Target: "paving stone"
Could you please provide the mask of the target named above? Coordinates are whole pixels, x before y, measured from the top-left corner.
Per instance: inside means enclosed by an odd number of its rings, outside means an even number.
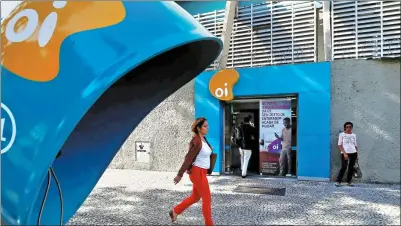
[[[209,177],[212,194],[212,212],[215,225],[313,225],[400,225],[400,185],[357,184],[353,187],[335,187],[333,183],[325,182],[310,182],[282,179],[273,179],[254,177],[243,179],[239,177],[222,176],[218,177]],[[187,175],[177,186],[173,184],[174,173],[139,171],[129,170],[107,170],[92,193],[77,213],[67,225],[169,225],[170,221],[168,211],[175,205],[190,194],[192,187]],[[232,192],[238,185],[247,186],[278,188],[286,188],[286,196],[263,195],[239,193]],[[179,217],[179,225],[204,225],[201,209],[201,201],[191,207]]]

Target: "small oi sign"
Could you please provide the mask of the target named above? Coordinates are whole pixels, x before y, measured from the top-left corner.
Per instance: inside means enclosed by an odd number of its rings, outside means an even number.
[[[209,86],[209,90],[211,94],[212,95],[218,99],[222,101],[230,101],[234,99],[233,88],[239,79],[239,73],[234,69],[223,69],[218,72],[210,79]]]

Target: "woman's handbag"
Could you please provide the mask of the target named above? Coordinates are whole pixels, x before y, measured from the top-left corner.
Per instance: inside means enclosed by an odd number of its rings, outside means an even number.
[[[209,175],[211,175],[215,166],[216,161],[217,157],[217,154],[213,153],[211,153],[210,158],[210,167],[207,173]]]
[[[356,162],[354,166],[354,170],[353,174],[354,178],[362,178],[362,172],[359,166],[358,160],[356,160]]]

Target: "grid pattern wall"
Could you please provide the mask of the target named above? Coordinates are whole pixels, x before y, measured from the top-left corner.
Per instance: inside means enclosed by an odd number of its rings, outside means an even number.
[[[314,2],[300,1],[286,2],[275,3],[270,2],[241,7],[238,8],[234,22],[227,65],[228,68],[253,67],[280,64],[313,62],[317,60],[317,49],[316,24],[317,15]],[[200,14],[194,16],[201,24],[217,37],[221,37],[224,20],[225,9],[208,13]],[[209,69],[216,68],[218,64],[214,63]]]
[[[215,11],[202,14],[198,14],[194,16],[196,20],[197,20],[210,32],[217,37],[221,38],[223,27],[225,14],[225,10],[217,10]],[[217,63],[215,62],[207,69],[213,69],[217,68]]]
[[[401,1],[332,1],[332,31],[333,45],[332,54],[333,60],[338,59],[367,58],[394,57],[399,57],[400,53],[401,35],[400,29]]]
[[[279,64],[298,63],[312,62],[316,61],[316,48],[317,44],[316,33],[316,12],[314,2],[296,1],[286,1],[278,3],[269,2],[260,4],[255,4],[248,6],[238,8],[236,17],[234,21],[234,25],[227,66],[236,68],[247,67],[254,67]]]

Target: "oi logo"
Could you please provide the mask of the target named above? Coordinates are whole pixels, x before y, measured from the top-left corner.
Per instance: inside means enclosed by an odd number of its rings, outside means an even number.
[[[1,135],[1,154],[5,153],[11,148],[15,141],[16,135],[16,124],[15,119],[11,111],[5,104],[1,103],[1,131],[0,129]]]

